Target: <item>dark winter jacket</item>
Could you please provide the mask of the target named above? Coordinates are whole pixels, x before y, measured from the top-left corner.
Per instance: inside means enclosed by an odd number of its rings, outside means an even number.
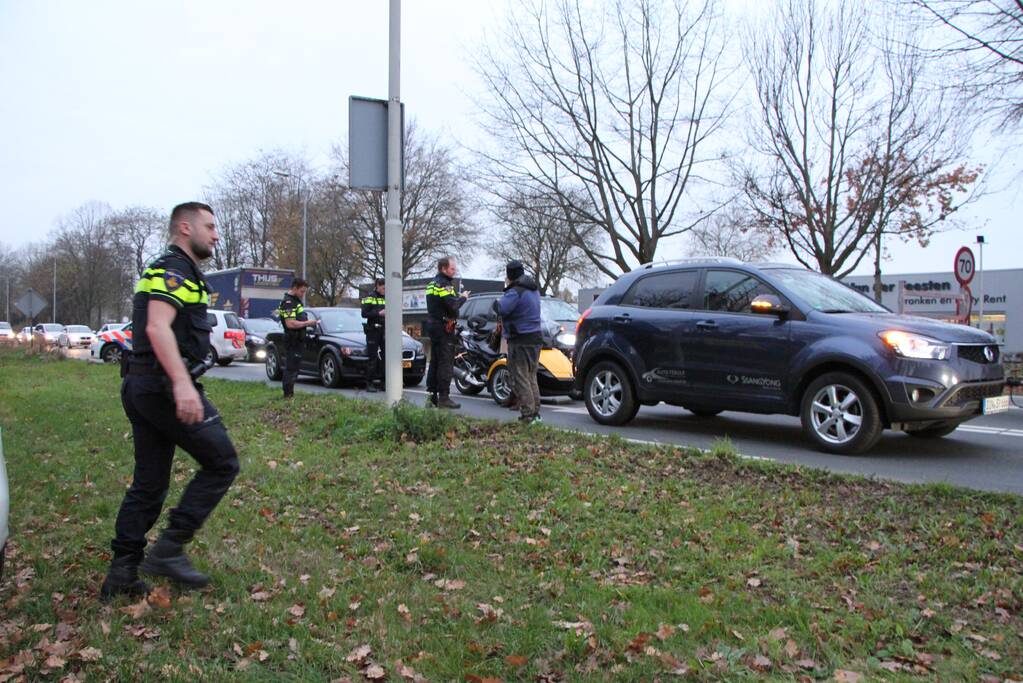
[[[531,337],[535,336],[539,342],[541,331],[541,314],[540,297],[535,280],[530,275],[526,274],[519,277],[505,289],[503,297],[495,302],[494,308],[502,320],[504,335],[510,342],[527,335]]]

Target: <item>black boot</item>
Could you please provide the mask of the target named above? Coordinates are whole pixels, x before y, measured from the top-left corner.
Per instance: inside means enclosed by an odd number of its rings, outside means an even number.
[[[438,404],[438,397],[436,393],[430,393],[428,399],[428,406],[436,407]]]
[[[437,399],[436,406],[441,408],[452,409],[457,409],[461,407],[460,404],[450,399],[449,395],[442,395]]]
[[[177,583],[194,588],[201,588],[209,584],[209,577],[195,569],[184,552],[184,542],[176,540],[168,536],[168,532],[164,532],[147,554],[140,567],[141,572],[149,575],[166,577]]]
[[[148,595],[150,591],[150,586],[138,576],[139,558],[134,556],[119,556],[112,560],[106,576],[100,590],[100,600],[105,603],[110,601],[118,595],[125,595],[135,597]]]
[[[369,393],[375,393],[379,391],[379,390],[375,383],[371,382],[369,382],[366,386],[366,391]]]

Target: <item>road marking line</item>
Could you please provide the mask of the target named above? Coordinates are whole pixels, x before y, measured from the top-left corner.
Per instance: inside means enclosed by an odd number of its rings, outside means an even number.
[[[702,448],[668,442],[663,442],[652,440],[647,440],[628,437],[622,437],[627,441],[634,443],[645,445],[664,446],[675,448],[694,448],[705,453],[710,453],[711,449]],[[748,455],[740,453],[735,453],[738,457],[749,460],[769,461],[773,459],[768,457]]]

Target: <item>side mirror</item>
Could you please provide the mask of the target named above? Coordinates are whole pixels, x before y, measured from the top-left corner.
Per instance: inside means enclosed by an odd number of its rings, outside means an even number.
[[[751,309],[753,313],[774,316],[781,318],[785,317],[789,314],[790,309],[787,305],[783,304],[777,295],[770,294],[763,294],[757,296],[751,303]]]

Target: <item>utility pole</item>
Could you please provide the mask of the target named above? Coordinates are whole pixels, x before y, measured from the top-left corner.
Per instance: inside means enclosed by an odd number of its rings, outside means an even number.
[[[402,351],[403,346],[402,301],[402,227],[400,215],[401,197],[401,169],[402,147],[400,88],[400,0],[390,0],[389,13],[389,53],[387,195],[387,206],[384,241],[384,261],[386,296],[388,302],[385,308],[385,372],[386,400],[392,406],[402,399],[403,392]]]
[[[57,262],[54,258],[53,265],[53,302],[52,307],[53,323],[56,325],[57,321]]]
[[[984,275],[983,256],[985,241],[984,235],[978,235],[976,239],[979,249],[979,273],[980,277],[978,298],[979,302],[979,312],[978,329],[984,330]]]
[[[308,280],[307,271],[307,218],[308,196],[308,188],[304,183],[302,176],[294,176],[291,172],[274,171],[274,174],[283,177],[296,179],[298,183],[298,189],[303,202],[302,215],[302,259],[301,276],[303,280]]]

